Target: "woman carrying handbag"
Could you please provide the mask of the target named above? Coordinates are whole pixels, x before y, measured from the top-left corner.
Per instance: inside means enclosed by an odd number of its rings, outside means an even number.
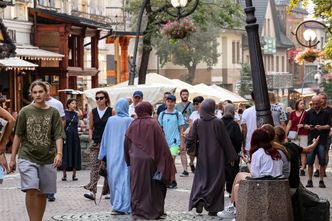
[[[298,99],[295,104],[295,109],[290,115],[286,130],[286,132],[288,135],[288,139],[292,142],[302,147],[303,147],[307,146],[308,138],[309,131],[303,127],[303,123],[305,118],[306,113],[305,108],[304,100],[302,99]],[[306,164],[306,154],[301,154],[301,165],[300,176],[305,176],[305,171],[304,171]]]

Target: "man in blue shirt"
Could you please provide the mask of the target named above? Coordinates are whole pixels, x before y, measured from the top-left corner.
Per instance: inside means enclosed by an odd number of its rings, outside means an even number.
[[[166,105],[167,109],[163,111],[159,114],[158,120],[164,132],[166,140],[170,149],[170,151],[174,159],[174,163],[175,163],[175,159],[180,150],[181,151],[185,150],[185,141],[183,136],[182,135],[184,131],[184,119],[182,114],[173,107],[175,107],[176,97],[173,95],[168,95],[166,99]],[[177,182],[176,184],[175,176],[173,180],[173,181],[169,188],[176,188],[177,186]]]
[[[167,109],[166,104],[166,100],[168,95],[171,95],[171,93],[167,91],[168,92],[164,92],[164,96],[163,101],[164,99],[164,103],[160,105],[157,109],[157,116],[159,116],[161,112]]]

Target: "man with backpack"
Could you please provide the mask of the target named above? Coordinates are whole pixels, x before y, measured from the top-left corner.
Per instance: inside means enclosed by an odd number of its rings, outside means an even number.
[[[179,151],[185,151],[185,141],[183,136],[182,135],[184,131],[184,119],[182,113],[175,109],[176,96],[172,95],[168,95],[166,99],[166,105],[167,109],[163,111],[159,114],[158,121],[162,128],[169,147],[172,155],[174,159],[174,165],[175,163],[175,159]],[[176,188],[177,184],[174,175],[173,180],[173,181],[169,188]]]
[[[189,91],[186,89],[182,89],[180,92],[181,102],[176,105],[175,108],[178,111],[182,113],[184,120],[184,131],[189,127],[190,121],[190,116],[195,110],[193,104],[188,100],[189,98]],[[180,155],[181,161],[183,168],[184,171],[180,174],[181,177],[185,177],[189,176],[189,174],[187,168],[187,160],[186,151],[184,148],[180,150]],[[194,164],[194,157],[190,157],[190,166],[193,173],[194,173],[195,169]]]

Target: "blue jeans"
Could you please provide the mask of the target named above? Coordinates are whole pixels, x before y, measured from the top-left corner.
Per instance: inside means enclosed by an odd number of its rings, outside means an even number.
[[[310,167],[311,166],[313,165],[315,160],[315,156],[318,155],[319,165],[326,165],[326,150],[327,146],[322,144],[318,144],[316,148],[311,153],[307,154],[307,163]]]

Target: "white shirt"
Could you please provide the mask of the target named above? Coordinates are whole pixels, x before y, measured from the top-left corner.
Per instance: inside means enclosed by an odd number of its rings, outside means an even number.
[[[134,104],[130,104],[132,105],[129,105],[129,109],[128,113],[129,111],[129,116],[132,117],[134,116],[132,115],[136,116],[135,108]]]
[[[61,118],[64,117],[65,117],[65,113],[63,105],[60,101],[52,97],[50,97],[50,100],[45,101],[46,104],[58,110],[59,113]]]
[[[249,151],[250,149],[251,137],[254,130],[257,129],[257,122],[256,111],[255,106],[252,106],[244,111],[242,115],[242,119],[241,124],[246,124],[247,130],[245,148],[245,150]]]
[[[100,110],[97,106],[97,110],[100,120],[102,118],[107,109],[107,106],[104,110]]]
[[[217,118],[221,119],[223,116],[223,111],[218,109],[216,115]]]
[[[199,115],[198,111],[193,111],[195,112],[192,112],[189,118],[192,123],[197,119],[200,119],[200,115]]]
[[[283,169],[283,163],[281,159],[277,160],[273,160],[271,156],[265,153],[265,151],[263,148],[259,148],[252,156],[251,163],[251,172],[250,172],[253,178],[258,178],[262,177],[267,176],[277,177],[282,175]]]

